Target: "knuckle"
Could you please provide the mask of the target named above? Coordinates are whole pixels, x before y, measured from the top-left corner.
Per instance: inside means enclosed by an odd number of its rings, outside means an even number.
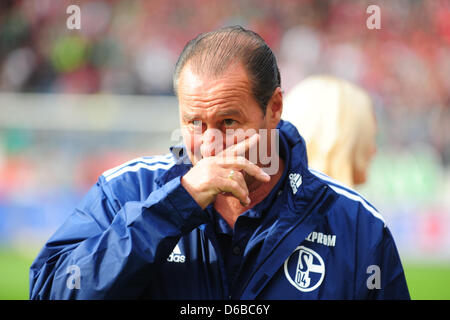
[[[239,183],[238,182],[234,180],[230,180],[231,182],[231,187],[234,189],[239,189],[240,187]]]
[[[243,165],[244,166],[248,164],[249,162],[245,157],[239,156],[237,157],[236,158],[236,163],[240,165]]]

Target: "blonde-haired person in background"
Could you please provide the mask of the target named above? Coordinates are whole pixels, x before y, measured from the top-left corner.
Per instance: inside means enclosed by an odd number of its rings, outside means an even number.
[[[372,157],[376,152],[376,121],[370,97],[363,89],[347,81],[331,76],[311,76],[295,86],[286,97],[284,103],[283,118],[294,124],[306,141],[309,167],[325,174],[352,188],[365,182]]]

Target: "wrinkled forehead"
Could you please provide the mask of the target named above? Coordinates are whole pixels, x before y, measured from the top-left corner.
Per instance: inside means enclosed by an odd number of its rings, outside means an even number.
[[[238,64],[231,67],[223,74],[219,76],[211,76],[206,74],[200,75],[193,72],[189,65],[186,65],[181,74],[178,89],[178,97],[180,109],[188,108],[190,109],[203,108],[207,109],[215,106],[235,104],[239,105],[248,104],[252,96],[251,86],[244,68]]]
[[[182,69],[180,76],[178,93],[196,93],[207,92],[218,87],[231,88],[237,85],[245,86],[250,89],[250,83],[246,69],[241,63],[232,63],[222,74],[211,74],[207,72],[201,72],[195,71],[189,63]]]

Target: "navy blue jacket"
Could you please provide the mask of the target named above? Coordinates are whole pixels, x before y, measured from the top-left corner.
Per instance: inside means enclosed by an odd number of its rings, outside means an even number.
[[[107,171],[100,177],[81,203],[44,246],[30,268],[30,299],[41,299],[233,299],[410,299],[404,273],[393,238],[382,217],[377,210],[357,193],[326,176],[308,168],[305,144],[295,127],[288,122],[282,120],[279,125],[280,149],[285,162],[285,174],[271,194],[270,203],[265,205],[252,228],[246,229],[247,239],[240,253],[240,263],[233,280],[227,279],[226,260],[218,240],[217,225],[210,209],[202,210],[180,183],[181,178],[191,167],[181,149],[174,148],[169,155],[139,158]]]

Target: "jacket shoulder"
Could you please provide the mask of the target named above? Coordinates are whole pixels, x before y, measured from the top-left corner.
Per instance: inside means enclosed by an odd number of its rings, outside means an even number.
[[[379,226],[386,227],[386,222],[384,218],[375,207],[360,194],[354,190],[346,186],[326,175],[320,172],[310,169],[310,172],[324,183],[338,195],[338,206],[340,210],[340,214],[346,214],[350,219],[367,220],[370,224],[374,224]]]
[[[98,182],[109,199],[120,206],[129,201],[144,201],[152,191],[158,187],[155,182],[157,178],[161,176],[177,163],[172,153],[164,155],[152,156],[146,156],[133,159],[115,167],[105,171],[99,178]]]
[[[350,242],[354,242],[357,248],[358,255],[362,256],[364,252],[372,252],[386,240],[386,236],[390,234],[384,218],[373,205],[362,196],[354,190],[343,185],[339,182],[319,172],[310,169],[311,173],[313,174],[324,183],[328,185],[330,192],[336,193],[336,200],[334,206],[327,214],[327,222],[339,235],[338,237],[346,239]]]

